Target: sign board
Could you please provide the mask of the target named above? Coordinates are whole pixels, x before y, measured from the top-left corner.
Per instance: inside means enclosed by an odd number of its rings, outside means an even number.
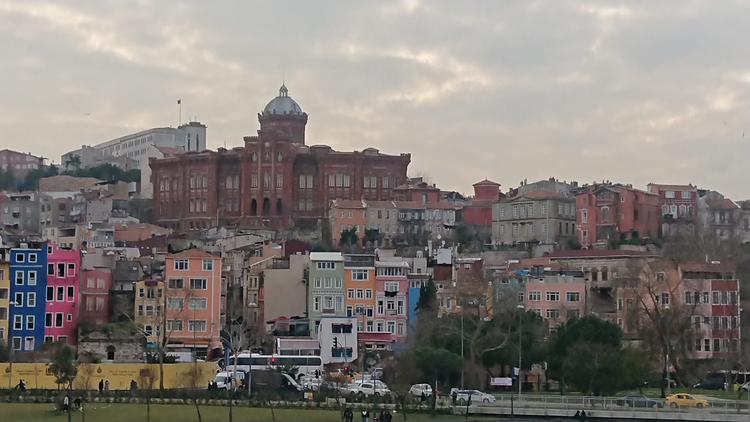
[[[512,378],[508,377],[494,377],[490,378],[490,385],[492,386],[509,387],[513,385]]]

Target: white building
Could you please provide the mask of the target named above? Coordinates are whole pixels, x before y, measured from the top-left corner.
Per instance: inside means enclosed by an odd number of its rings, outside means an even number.
[[[358,359],[357,335],[358,336],[356,317],[331,317],[325,316],[320,319],[318,335],[318,339],[320,347],[320,354],[323,364],[336,363],[350,363]]]

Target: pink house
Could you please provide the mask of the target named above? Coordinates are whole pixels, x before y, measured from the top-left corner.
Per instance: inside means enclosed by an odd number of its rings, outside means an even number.
[[[81,253],[76,249],[63,249],[52,243],[48,243],[48,252],[47,281],[45,319],[45,343],[59,342],[76,345],[76,339],[79,311],[79,296]]]
[[[405,342],[407,337],[408,299],[409,282],[407,276],[409,268],[408,262],[401,260],[375,261],[376,272],[375,293],[376,298],[375,321],[375,332],[388,332],[395,336],[396,342]]]
[[[529,278],[525,284],[525,305],[526,309],[537,313],[548,321],[550,332],[554,332],[555,328],[569,319],[583,316],[586,311],[586,286],[584,278],[564,275],[546,275],[540,278]]]

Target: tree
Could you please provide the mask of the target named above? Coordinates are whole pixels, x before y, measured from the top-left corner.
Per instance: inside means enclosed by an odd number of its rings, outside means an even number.
[[[581,318],[570,320],[558,327],[557,332],[553,335],[548,344],[548,362],[551,375],[557,377],[561,383],[561,391],[563,391],[567,382],[580,391],[600,394],[606,392],[614,392],[617,388],[622,367],[621,363],[622,353],[621,347],[622,337],[622,332],[618,326],[608,321],[603,320],[593,315],[588,315]]]
[[[69,171],[71,167],[72,168],[76,170],[79,170],[81,165],[81,159],[79,155],[71,155],[63,164],[65,167],[66,171]]]
[[[419,299],[417,305],[417,309],[420,314],[429,312],[432,313],[436,313],[437,309],[437,289],[434,282],[431,278],[426,284],[420,287],[420,292]]]
[[[339,241],[339,245],[343,248],[351,249],[357,245],[359,240],[357,233],[357,227],[353,227],[350,229],[342,229],[341,236]]]
[[[56,344],[54,350],[52,362],[49,367],[50,372],[55,376],[56,383],[59,385],[65,385],[68,389],[72,389],[72,385],[77,373],[77,364],[75,361],[75,353],[74,349],[64,344]]]
[[[445,385],[450,385],[450,382],[456,379],[462,365],[461,357],[455,353],[443,348],[421,347],[413,351],[416,358],[417,367],[421,370],[424,380],[437,380]]]

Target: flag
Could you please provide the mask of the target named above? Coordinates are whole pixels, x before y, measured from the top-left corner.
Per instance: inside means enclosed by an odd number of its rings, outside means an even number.
[[[181,103],[181,99],[178,99],[177,102],[178,105],[182,104]]]

